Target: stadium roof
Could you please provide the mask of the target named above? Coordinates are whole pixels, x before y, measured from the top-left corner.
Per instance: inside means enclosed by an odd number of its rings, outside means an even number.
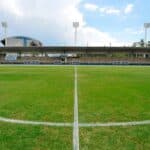
[[[101,53],[106,52],[111,53],[111,52],[115,53],[120,52],[127,52],[134,53],[139,52],[137,53],[143,52],[150,53],[150,48],[133,47],[61,47],[55,46],[52,46],[48,47],[0,47],[0,52],[32,52],[34,51],[42,53],[44,52],[55,53]]]

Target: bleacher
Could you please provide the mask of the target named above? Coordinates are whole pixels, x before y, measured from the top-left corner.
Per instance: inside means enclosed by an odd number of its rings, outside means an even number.
[[[115,47],[109,48],[111,47],[96,47],[98,48],[92,47],[94,48],[90,47],[89,48],[85,47],[41,47],[39,50],[39,47],[29,48],[25,47],[21,48],[14,48],[9,47],[3,48],[0,47],[0,63],[3,64],[107,64],[113,64],[113,65],[117,64],[121,65],[138,64],[143,64],[150,65],[150,48],[136,48],[128,47],[130,48],[125,47],[113,48]],[[53,55],[56,57],[51,57]]]

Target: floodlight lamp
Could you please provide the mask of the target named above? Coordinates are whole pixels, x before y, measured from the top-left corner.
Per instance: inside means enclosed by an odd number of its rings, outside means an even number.
[[[7,28],[8,27],[7,22],[2,22],[1,25],[2,23],[2,27]]]
[[[79,26],[79,22],[73,22],[73,26],[74,28],[78,28]]]
[[[150,23],[144,23],[144,27],[146,28],[150,28]]]

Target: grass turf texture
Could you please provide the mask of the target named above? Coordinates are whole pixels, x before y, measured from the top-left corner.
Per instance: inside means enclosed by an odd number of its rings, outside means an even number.
[[[149,132],[150,130],[150,126],[146,126],[142,125],[144,126],[117,127],[111,127],[93,128],[80,128],[80,149],[83,150],[125,150],[146,150],[150,149],[150,136]]]
[[[56,66],[35,66],[37,67],[29,66],[4,66],[0,68],[0,116],[9,118],[40,121],[63,122],[73,122],[74,87],[74,67]],[[97,67],[93,66],[87,67],[79,66],[78,69],[79,118],[79,123],[86,122],[86,123],[95,122],[107,122],[111,121],[115,122],[122,121],[132,121],[150,119],[150,87],[149,89],[150,81],[150,67]],[[20,149],[24,150],[29,149],[44,149],[52,149],[56,150],[61,149],[72,149],[72,127],[49,127],[25,125],[20,125],[0,122],[0,149],[7,150],[11,149],[14,150]],[[80,149],[84,150],[97,149],[149,149],[150,137],[149,131],[150,129],[149,125],[145,126],[123,127],[111,127],[80,128]]]
[[[150,67],[119,67],[113,66],[115,67],[78,67],[78,81],[79,103],[79,122],[112,122],[127,121],[150,120]]]
[[[74,79],[74,72],[73,68],[69,67],[15,67],[0,67],[0,116],[5,117],[17,119],[32,120],[40,121],[63,122],[72,122],[73,118],[73,101]]]
[[[72,148],[72,128],[64,128],[50,127],[36,126],[24,125],[20,125],[5,123],[0,123],[0,149],[3,150],[71,150]]]

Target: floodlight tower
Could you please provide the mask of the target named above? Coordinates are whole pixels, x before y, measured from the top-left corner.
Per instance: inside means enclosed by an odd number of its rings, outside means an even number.
[[[150,28],[150,23],[144,23],[145,33],[145,47],[147,47],[147,29]]]
[[[74,44],[76,47],[77,43],[77,30],[79,26],[79,22],[73,22],[73,26],[75,30],[74,37]]]
[[[7,22],[3,22],[1,23],[3,28],[4,28],[5,40],[5,48],[7,45],[7,26],[8,28]]]

